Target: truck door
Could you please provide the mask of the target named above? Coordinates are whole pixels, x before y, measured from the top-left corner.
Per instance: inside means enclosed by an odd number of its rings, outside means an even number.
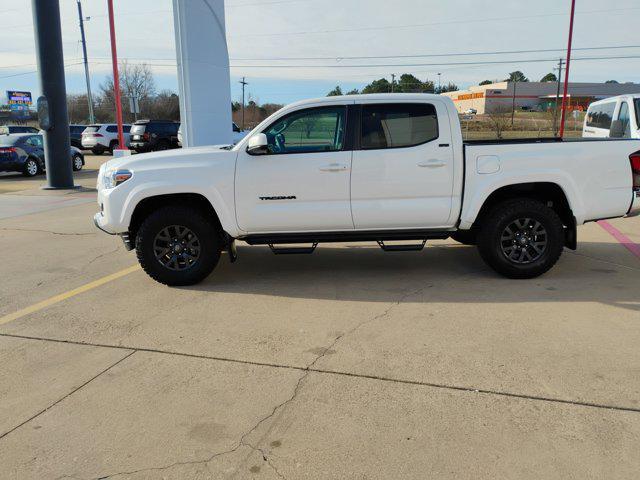
[[[352,210],[355,229],[397,229],[450,227],[448,223],[452,204],[454,164],[451,130],[446,106],[440,101],[434,100],[427,103],[409,102],[380,103],[368,102],[362,104],[359,137],[353,156],[351,186]]]
[[[236,174],[236,214],[239,227],[248,233],[269,232],[344,230],[353,230],[350,206],[349,186],[352,150],[345,142],[347,107],[343,105],[306,108],[292,112],[276,120],[262,132],[267,136],[269,153],[260,155],[251,155],[243,148],[238,152]]]

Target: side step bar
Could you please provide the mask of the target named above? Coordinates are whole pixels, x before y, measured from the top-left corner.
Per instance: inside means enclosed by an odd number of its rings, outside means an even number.
[[[284,254],[310,254],[314,252],[318,244],[319,243],[315,242],[309,247],[283,247],[279,248],[274,246],[274,244],[267,244],[273,253],[277,255]]]
[[[392,245],[385,245],[384,241],[378,240],[377,242],[381,249],[386,252],[412,251],[421,251],[425,247],[427,240],[425,239],[419,244]]]

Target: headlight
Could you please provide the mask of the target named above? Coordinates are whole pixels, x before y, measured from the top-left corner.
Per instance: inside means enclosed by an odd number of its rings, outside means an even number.
[[[103,180],[103,187],[106,189],[111,189],[123,183],[132,177],[132,172],[128,170],[109,170],[104,173]]]

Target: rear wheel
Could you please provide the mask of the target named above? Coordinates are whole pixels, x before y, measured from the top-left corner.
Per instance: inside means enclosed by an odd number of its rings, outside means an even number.
[[[77,154],[73,156],[72,161],[72,167],[74,171],[78,171],[82,170],[83,166],[83,161],[81,156]]]
[[[534,278],[548,271],[558,261],[564,246],[564,231],[562,222],[556,212],[539,201],[528,199],[516,199],[503,202],[495,206],[483,220],[478,236],[478,248],[483,260],[497,272],[509,278]]]
[[[40,169],[37,160],[36,160],[32,158],[28,158],[24,165],[23,170],[23,175],[28,177],[32,177],[36,176],[39,172]]]
[[[112,156],[113,155],[113,151],[119,148],[119,142],[116,140],[114,140],[110,142],[109,147],[109,152]]]
[[[200,212],[191,208],[179,206],[168,206],[155,211],[143,222],[138,231],[136,241],[136,253],[140,264],[147,274],[157,281],[170,286],[191,285],[200,282],[210,274],[217,264],[220,257],[221,247],[220,235],[213,223]]]

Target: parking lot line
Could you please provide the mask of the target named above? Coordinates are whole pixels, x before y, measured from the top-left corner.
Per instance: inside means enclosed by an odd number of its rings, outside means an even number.
[[[602,220],[597,222],[601,227],[611,235],[628,250],[637,257],[640,258],[640,246],[631,240],[631,239],[621,232],[615,227],[605,220]]]
[[[17,311],[6,315],[0,318],[0,326],[22,317],[38,311],[55,304],[80,294],[101,286],[107,283],[127,275],[142,268],[137,264],[127,268],[103,277],[66,292],[59,294]]]

